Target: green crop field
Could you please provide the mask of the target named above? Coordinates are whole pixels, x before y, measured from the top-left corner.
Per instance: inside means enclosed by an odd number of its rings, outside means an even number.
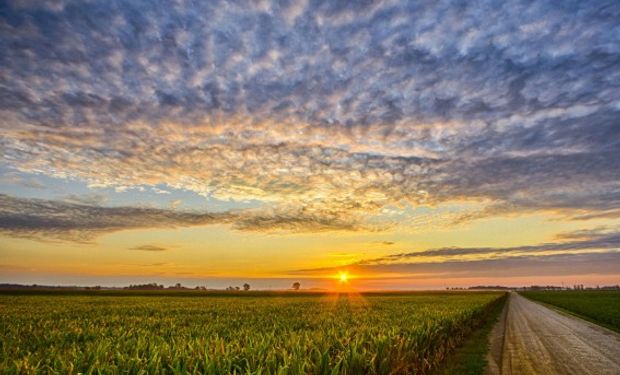
[[[501,299],[502,293],[408,293],[349,295],[324,294],[308,295],[294,293],[254,295],[240,292],[246,296],[148,295],[0,295],[0,366],[4,374],[53,373],[72,374],[80,373],[171,374],[201,373],[218,374],[230,373],[257,374],[404,373],[425,374],[436,368],[473,328],[477,327]]]
[[[620,333],[620,291],[530,291],[520,293],[528,298],[555,306],[616,331]]]

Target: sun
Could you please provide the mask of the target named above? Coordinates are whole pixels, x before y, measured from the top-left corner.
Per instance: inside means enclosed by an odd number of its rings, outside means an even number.
[[[349,277],[347,272],[339,272],[338,279],[339,277],[340,282],[344,283],[348,282]]]

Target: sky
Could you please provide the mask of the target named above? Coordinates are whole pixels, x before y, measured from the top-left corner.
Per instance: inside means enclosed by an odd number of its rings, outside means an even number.
[[[218,288],[248,282],[255,288],[285,288],[299,280],[304,288],[335,288],[340,272],[349,273],[351,287],[362,289],[429,289],[474,285],[586,284],[620,284],[620,1],[257,1],[25,0],[0,3],[0,282],[115,286],[146,282]]]

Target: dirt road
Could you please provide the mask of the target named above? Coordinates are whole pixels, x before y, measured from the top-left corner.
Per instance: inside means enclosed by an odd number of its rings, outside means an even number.
[[[620,375],[620,335],[596,325],[577,318],[557,312],[525,298],[515,293],[511,293],[505,312],[492,334],[488,373],[505,375],[522,374],[558,374],[601,375],[606,374]]]

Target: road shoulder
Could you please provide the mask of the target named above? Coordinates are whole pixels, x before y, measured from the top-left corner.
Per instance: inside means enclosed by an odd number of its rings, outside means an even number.
[[[489,336],[489,350],[486,357],[487,363],[484,373],[486,375],[499,375],[501,372],[503,350],[505,337],[506,323],[506,318],[510,302],[510,295],[508,294],[499,318],[493,327]]]

